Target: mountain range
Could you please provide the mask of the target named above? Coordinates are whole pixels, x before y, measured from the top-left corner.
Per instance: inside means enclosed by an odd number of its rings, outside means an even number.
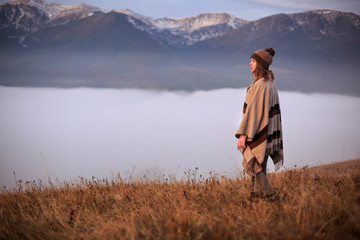
[[[17,0],[0,5],[0,84],[14,86],[74,87],[82,86],[95,87],[133,87],[178,90],[210,89],[228,87],[246,87],[251,76],[248,66],[250,54],[260,48],[273,47],[276,53],[274,58],[273,69],[280,89],[289,90],[331,92],[355,95],[359,95],[360,83],[359,57],[360,53],[360,16],[353,13],[330,10],[317,10],[294,14],[278,14],[254,21],[250,21],[224,13],[205,13],[197,16],[184,18],[150,18],[126,9],[109,11],[84,4],[69,6],[46,2],[42,0]]]

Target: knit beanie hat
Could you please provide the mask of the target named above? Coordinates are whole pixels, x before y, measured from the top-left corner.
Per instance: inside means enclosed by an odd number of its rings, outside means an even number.
[[[262,49],[258,50],[251,55],[251,58],[253,58],[259,63],[260,63],[267,71],[272,62],[272,58],[275,54],[275,52],[273,48],[265,48],[267,49]]]

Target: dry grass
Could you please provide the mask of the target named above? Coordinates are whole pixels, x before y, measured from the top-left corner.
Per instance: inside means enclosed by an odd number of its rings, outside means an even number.
[[[269,179],[276,191],[280,192],[280,200],[273,202],[261,199],[252,202],[248,200],[250,181],[243,178],[217,178],[201,179],[195,183],[192,179],[165,183],[158,181],[144,183],[140,181],[129,183],[119,178],[115,180],[83,180],[78,183],[64,183],[60,186],[44,187],[39,184],[32,184],[20,191],[3,191],[0,196],[0,239],[360,239],[360,159],[331,165],[287,171],[269,175]]]

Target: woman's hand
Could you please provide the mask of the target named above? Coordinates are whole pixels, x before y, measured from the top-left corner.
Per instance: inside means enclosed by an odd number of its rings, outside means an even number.
[[[238,140],[238,144],[237,145],[238,149],[245,149],[246,145],[246,141],[247,137],[246,135],[241,135]]]

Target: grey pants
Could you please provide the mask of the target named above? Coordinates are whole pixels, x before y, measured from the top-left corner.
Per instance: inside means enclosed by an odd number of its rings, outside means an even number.
[[[274,191],[271,186],[266,176],[266,169],[268,158],[268,156],[265,156],[264,161],[261,165],[262,167],[262,171],[258,173],[257,173],[255,177],[252,177],[253,188],[253,192],[259,192],[266,195],[269,195],[274,193]]]

